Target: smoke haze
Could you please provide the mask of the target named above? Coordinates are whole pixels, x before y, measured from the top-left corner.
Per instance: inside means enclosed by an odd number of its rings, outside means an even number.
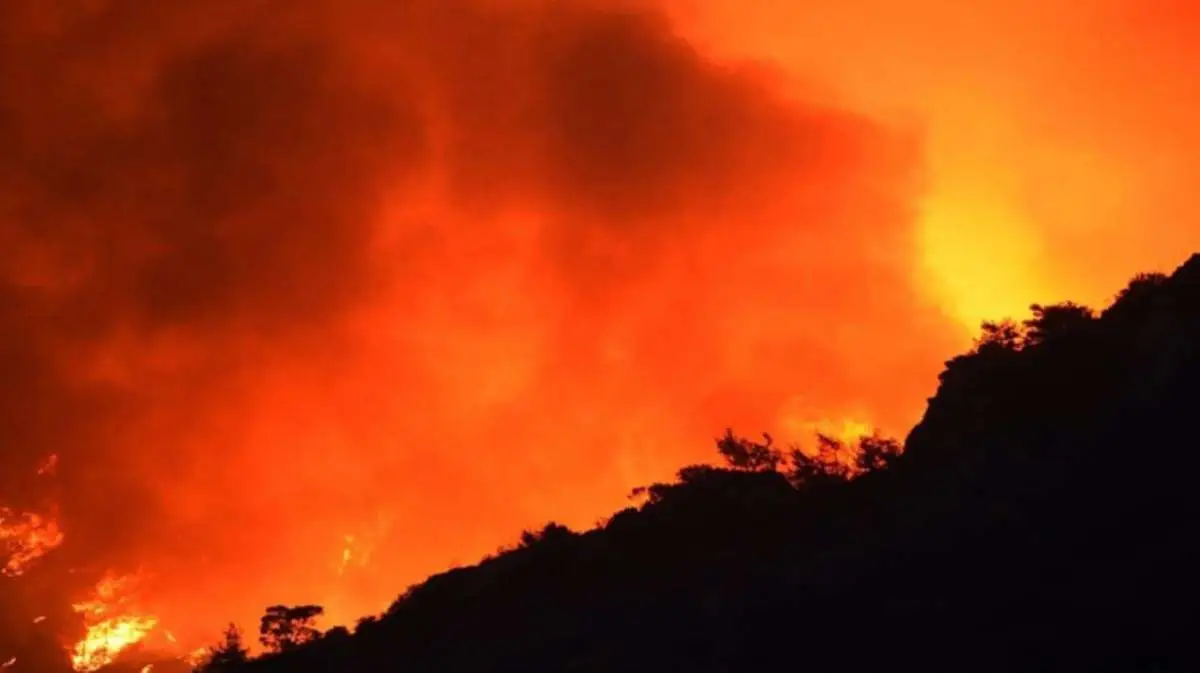
[[[206,639],[230,618],[252,627],[265,604],[322,602],[337,622],[381,609],[407,584],[453,563],[467,563],[550,517],[580,527],[621,506],[628,489],[710,456],[711,438],[726,426],[802,439],[815,428],[864,423],[900,434],[918,417],[941,361],[965,344],[970,323],[1064,296],[1100,302],[1136,270],[1174,263],[1197,244],[1186,184],[1200,136],[1182,124],[1198,107],[1183,3],[1174,17],[1137,14],[1132,2],[1042,12],[1031,3],[864,2],[766,9],[720,0],[672,4],[477,0],[172,2],[0,2],[0,505],[35,508],[54,500],[67,539],[50,569],[66,593],[82,590],[108,569],[144,572],[147,608],[184,640]],[[31,478],[48,454],[60,456],[54,480]]]

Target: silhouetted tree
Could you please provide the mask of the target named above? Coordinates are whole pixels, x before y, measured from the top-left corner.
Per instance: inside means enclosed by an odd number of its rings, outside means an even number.
[[[824,434],[817,434],[818,457],[825,469],[827,475],[839,480],[844,480],[851,476],[851,458],[845,443],[838,439]]]
[[[242,632],[235,624],[230,623],[223,633],[221,640],[209,648],[204,660],[197,670],[203,673],[224,673],[235,670],[237,666],[246,663],[250,658],[248,649],[245,645]]]
[[[677,491],[682,487],[698,485],[710,481],[713,474],[720,470],[709,465],[692,465],[681,468],[677,473],[677,483],[659,482],[645,486],[639,486],[632,489],[629,497],[632,499],[645,498],[645,504],[655,504],[664,501],[670,493]]]
[[[368,632],[378,626],[380,622],[379,616],[375,615],[370,615],[359,618],[356,622],[354,631],[355,633]]]
[[[325,632],[321,637],[323,641],[331,643],[339,642],[343,642],[349,639],[351,635],[350,630],[344,626],[340,625],[332,628]]]
[[[855,467],[862,472],[873,472],[891,467],[902,452],[902,448],[899,442],[893,439],[883,437],[876,434],[859,439],[857,454],[855,458]]]
[[[519,548],[529,548],[542,543],[549,543],[551,544],[574,537],[575,533],[565,526],[554,522],[549,522],[539,531],[534,531],[526,530],[521,533],[519,544]]]
[[[1125,288],[1117,294],[1114,304],[1119,304],[1127,302],[1138,303],[1144,298],[1154,296],[1168,279],[1167,275],[1160,273],[1139,273],[1132,278]]]
[[[1095,315],[1091,308],[1071,302],[1045,306],[1036,303],[1030,307],[1033,316],[1023,322],[1024,328],[1024,338],[1023,345],[1027,347],[1045,343],[1079,331],[1094,320]]]
[[[724,435],[716,440],[718,451],[731,468],[747,471],[776,471],[782,461],[782,453],[772,446],[773,440],[769,434],[763,433],[764,442],[755,442],[748,439],[735,436],[732,429],[727,429]]]
[[[789,481],[798,488],[841,482],[847,480],[851,475],[846,448],[840,440],[823,434],[817,434],[817,451],[815,455],[810,455],[797,446],[790,453],[790,468],[788,472]]]
[[[1007,351],[1016,351],[1022,347],[1025,336],[1023,328],[1011,320],[1005,320],[997,322],[986,321],[981,324],[981,333],[975,343],[974,351],[977,353],[995,349]]]
[[[293,606],[278,605],[268,607],[260,622],[259,640],[269,652],[286,652],[317,639],[321,632],[315,627],[315,619],[324,613],[323,607],[316,605],[307,605]]]

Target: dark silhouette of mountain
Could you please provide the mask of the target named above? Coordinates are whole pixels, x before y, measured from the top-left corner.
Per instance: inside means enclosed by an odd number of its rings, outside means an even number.
[[[771,442],[723,436],[717,446],[728,467],[687,466],[675,482],[639,489],[640,505],[616,513],[603,526],[580,534],[556,524],[525,533],[514,547],[477,565],[438,574],[404,592],[383,615],[277,648],[279,652],[242,663],[240,655],[208,669],[241,673],[496,672],[665,673],[797,670],[838,671],[1188,671],[1195,605],[1198,418],[1200,400],[1200,257],[1193,257],[1172,276],[1140,275],[1099,315],[1079,305],[1036,306],[1026,322],[986,324],[974,349],[948,362],[924,418],[900,446],[878,437],[865,439],[855,451],[823,438],[814,453],[780,451]],[[308,622],[287,624],[287,608],[275,606],[271,633],[307,633]]]

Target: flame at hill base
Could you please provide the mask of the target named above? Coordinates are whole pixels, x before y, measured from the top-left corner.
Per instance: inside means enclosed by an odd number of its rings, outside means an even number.
[[[90,673],[114,662],[121,653],[143,641],[158,624],[157,618],[138,613],[132,604],[137,582],[136,575],[119,576],[108,573],[96,586],[93,593],[88,599],[73,605],[73,609],[83,617],[86,634],[71,650],[71,662],[77,672]]]

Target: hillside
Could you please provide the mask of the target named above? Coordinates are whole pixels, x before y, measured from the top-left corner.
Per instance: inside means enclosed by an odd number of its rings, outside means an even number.
[[[208,669],[252,673],[415,671],[434,672],[689,672],[803,670],[897,671],[1184,671],[1194,591],[1197,504],[1194,388],[1200,385],[1200,257],[1194,257],[1171,276],[1139,275],[1101,314],[1073,304],[1034,308],[1034,317],[1023,324],[988,325],[975,349],[948,362],[923,420],[911,431],[898,458],[884,439],[872,438],[857,468],[802,455],[791,461],[770,445],[728,437],[718,444],[731,468],[685,467],[676,483],[650,486],[638,507],[619,512],[602,527],[579,534],[551,524],[495,558],[437,575],[403,593],[384,615],[258,660]],[[839,449],[826,444],[826,460]]]

